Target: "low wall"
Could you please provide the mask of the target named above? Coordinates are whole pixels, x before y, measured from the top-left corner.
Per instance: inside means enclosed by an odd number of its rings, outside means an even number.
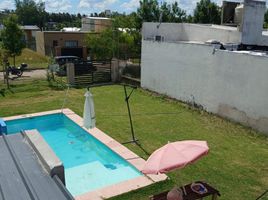
[[[52,177],[56,174],[65,186],[64,168],[63,164],[43,138],[40,133],[36,130],[26,130],[24,135],[32,147],[46,170],[50,175]]]
[[[156,35],[161,35],[164,41],[168,42],[183,41],[193,41],[203,43],[209,40],[216,40],[222,43],[231,43],[240,44],[241,42],[245,44],[253,44],[263,46],[268,46],[268,35],[267,31],[258,34],[254,28],[250,28],[254,31],[250,33],[253,38],[251,42],[245,40],[250,38],[249,34],[245,32],[243,36],[244,40],[242,42],[242,33],[238,31],[238,29],[234,27],[216,25],[204,24],[199,24],[177,23],[161,23],[143,22],[142,34],[144,40],[154,40]]]
[[[231,27],[212,25],[191,24],[185,23],[162,23],[160,24],[158,23],[144,22],[142,31],[143,39],[148,40],[154,40],[155,35],[160,35],[164,37],[164,41],[188,41],[205,42],[212,39],[220,41],[223,43],[241,43],[241,32],[237,31],[237,28]]]
[[[198,44],[181,42],[177,43],[157,42],[143,40],[142,47],[141,76],[141,86],[148,89],[188,102],[194,102],[200,105],[209,112],[215,113],[254,128],[263,132],[268,133],[268,67],[268,57],[251,55],[219,50],[215,50],[210,46]]]

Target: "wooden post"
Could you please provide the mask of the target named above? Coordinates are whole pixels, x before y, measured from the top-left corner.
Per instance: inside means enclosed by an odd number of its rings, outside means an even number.
[[[111,76],[112,82],[118,82],[120,80],[119,73],[119,63],[118,59],[114,58],[111,60]]]

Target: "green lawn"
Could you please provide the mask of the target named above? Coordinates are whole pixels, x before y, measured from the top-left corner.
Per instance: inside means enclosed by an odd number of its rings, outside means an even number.
[[[170,141],[193,139],[204,140],[208,141],[210,152],[207,156],[186,168],[169,173],[170,180],[165,182],[153,185],[146,188],[113,198],[113,200],[147,200],[149,195],[158,193],[171,188],[176,185],[185,184],[197,180],[205,180],[213,185],[220,191],[222,195],[219,199],[232,200],[246,200],[254,199],[268,188],[268,138],[252,130],[202,111],[194,110],[182,103],[138,89],[131,96],[130,103],[133,115],[133,121],[135,130],[137,137],[145,150],[150,153]],[[61,108],[64,96],[64,91],[54,89],[49,87],[46,81],[35,80],[31,83],[23,84],[18,84],[12,88],[13,92],[7,92],[5,97],[0,97],[0,116],[2,117],[20,114],[31,113]],[[120,142],[128,141],[131,137],[130,132],[126,105],[124,101],[124,95],[122,86],[117,85],[113,86],[104,86],[91,89],[94,96],[97,121],[97,127]],[[85,89],[71,89],[68,96],[68,100],[66,106],[82,116],[84,96]],[[138,147],[132,144],[128,144],[127,147],[145,159],[149,156]]]
[[[34,69],[47,68],[48,66],[49,61],[49,57],[45,56],[42,55],[36,52],[26,48],[23,50],[21,55],[16,57],[16,66],[20,66],[21,63],[27,63],[28,65],[28,69]],[[9,58],[10,65],[14,66],[13,65],[13,58]],[[1,65],[0,70],[0,71],[4,69],[3,68]]]

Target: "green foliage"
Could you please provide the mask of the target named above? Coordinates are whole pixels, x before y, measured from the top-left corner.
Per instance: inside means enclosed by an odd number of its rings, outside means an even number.
[[[264,16],[264,28],[268,28],[268,9],[267,9]]]
[[[45,3],[41,1],[37,3],[33,0],[15,0],[16,9],[15,11],[18,16],[19,23],[23,25],[36,25],[41,29],[55,30],[59,30],[63,28],[64,27],[81,27],[81,15],[79,12],[77,15],[73,14],[65,13],[47,13],[45,10]],[[55,23],[55,27],[54,25],[51,26],[50,22],[51,22]]]
[[[193,16],[192,15],[188,15],[186,21],[188,23],[193,23]]]
[[[221,19],[220,8],[218,5],[213,2],[212,2],[209,0],[200,0],[202,1],[198,2],[196,7],[194,11],[193,21],[196,23],[203,23],[207,24],[209,23],[216,24],[220,24]]]
[[[33,0],[15,0],[16,11],[15,9],[15,11],[18,17],[18,20],[20,24],[25,25],[37,25],[41,30],[44,26],[44,25],[46,14],[45,7],[45,3],[41,1],[38,3],[37,3]]]
[[[187,17],[186,12],[180,8],[177,2],[175,1],[174,3],[170,4],[169,4],[166,2],[165,2],[161,5],[160,9],[162,13],[162,22],[176,22],[178,23],[185,22]]]
[[[110,28],[103,31],[99,34],[93,34],[91,33],[87,35],[86,42],[88,49],[89,47],[91,57],[94,59],[110,59],[113,57],[121,58],[122,59],[126,59],[130,57],[133,57],[133,55],[137,55],[140,51],[139,43],[137,43],[137,40],[139,40],[140,34],[137,32],[131,31],[133,32],[126,32],[115,29]]]
[[[112,17],[113,19],[113,27],[116,28],[124,28],[129,29],[128,32],[130,32],[138,28],[137,18],[137,14],[134,12],[130,14],[129,15],[116,13],[113,13]]]
[[[113,29],[122,32],[119,32],[119,39],[117,39],[119,42],[119,47],[118,52],[119,58],[127,59],[128,58],[133,57],[131,58],[136,58],[140,57],[141,47],[141,35],[139,29],[139,24],[137,18],[137,14],[134,12],[128,15],[123,14],[113,13]]]
[[[7,71],[8,67],[8,58],[9,54],[8,54],[7,50],[4,49],[0,47],[0,66],[2,66],[2,69],[0,68],[1,71],[3,71],[4,81],[4,83],[6,83],[8,89],[10,87],[9,82],[9,75]],[[2,89],[0,89],[2,97],[3,96],[5,96],[5,90],[3,87]]]
[[[4,28],[1,32],[1,35],[0,35],[2,42],[1,44],[2,48],[6,50],[8,55],[14,58],[14,66],[15,64],[15,56],[17,56],[21,54],[23,47],[24,49],[25,44],[22,39],[23,35],[23,33],[17,23],[17,16],[13,14],[11,14],[8,18],[4,20]]]
[[[160,13],[159,5],[157,0],[144,0],[140,1],[140,6],[137,11],[138,19],[138,21],[140,25],[139,27],[141,28],[142,24],[142,22],[155,22],[159,21]]]
[[[46,22],[45,26],[47,30],[60,30],[64,27],[81,27],[81,20],[82,16],[79,12],[77,15],[73,14],[65,13],[46,13]]]
[[[138,19],[137,20],[139,24],[139,28],[141,28],[142,24],[142,22],[160,22],[158,21],[165,22],[185,22],[187,18],[186,12],[180,8],[177,1],[173,3],[169,4],[166,2],[159,6],[159,4],[157,0],[144,0],[140,1],[140,6],[137,11],[137,15]]]
[[[138,48],[135,42],[135,34],[133,33],[131,34],[127,32],[119,32],[118,38],[119,37],[118,49],[119,55],[116,56],[121,59],[125,59],[125,60],[129,58],[129,57],[133,57],[137,52]]]
[[[53,89],[56,90],[62,90],[67,89],[67,82],[65,77],[61,77],[55,76],[54,72],[52,72],[48,70],[47,71],[46,77],[48,84],[48,86]]]
[[[89,47],[91,57],[94,59],[111,59],[115,53],[116,49],[116,44],[114,39],[115,35],[115,31],[114,33],[112,29],[107,29],[98,34],[91,34],[89,33],[86,38],[86,42],[88,49]]]

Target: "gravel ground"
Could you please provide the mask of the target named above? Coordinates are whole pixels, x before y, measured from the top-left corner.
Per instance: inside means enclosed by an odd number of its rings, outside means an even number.
[[[46,77],[47,70],[45,69],[39,69],[37,70],[30,70],[24,71],[22,76],[18,78],[16,77],[18,76],[10,75],[11,80],[13,78],[15,80],[30,79],[45,79]],[[3,80],[3,72],[0,72],[0,80]]]

